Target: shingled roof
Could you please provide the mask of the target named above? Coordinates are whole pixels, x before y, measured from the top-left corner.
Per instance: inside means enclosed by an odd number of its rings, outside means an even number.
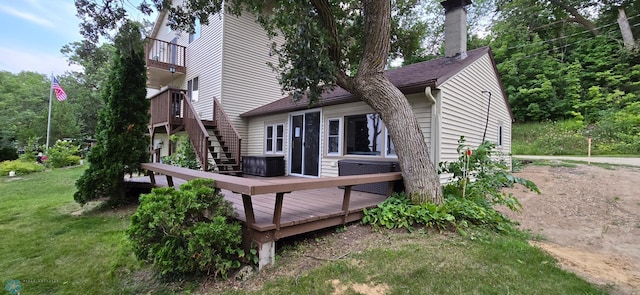
[[[490,51],[489,47],[482,47],[474,50],[467,51],[467,57],[463,59],[457,58],[441,58],[418,63],[387,71],[385,74],[390,81],[395,86],[406,95],[416,93],[423,92],[426,87],[437,87],[482,56]],[[309,105],[308,101],[305,97],[297,102],[293,100],[291,95],[249,111],[239,115],[245,118],[289,112],[319,107],[359,101],[360,99],[343,89],[337,86],[333,91],[329,90],[323,94],[319,102]]]

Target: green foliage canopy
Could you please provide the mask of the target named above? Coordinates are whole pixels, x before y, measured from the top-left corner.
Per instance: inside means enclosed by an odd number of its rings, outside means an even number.
[[[149,119],[149,102],[146,98],[146,69],[144,55],[144,48],[139,24],[132,22],[127,22],[120,30],[115,42],[116,52],[110,72],[108,83],[103,93],[104,107],[100,110],[96,146],[92,148],[88,156],[90,166],[76,184],[78,191],[73,195],[76,201],[83,204],[88,201],[102,197],[110,198],[111,203],[118,204],[125,201],[124,180],[124,174],[136,172],[141,162],[145,162],[148,157],[148,143],[147,126]]]

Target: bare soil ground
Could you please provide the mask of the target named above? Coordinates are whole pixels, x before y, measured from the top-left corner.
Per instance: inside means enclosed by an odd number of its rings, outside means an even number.
[[[532,243],[556,257],[564,268],[575,273],[593,283],[603,286],[613,294],[640,294],[640,168],[614,167],[605,168],[597,166],[581,165],[571,165],[576,167],[527,165],[523,170],[514,175],[534,181],[542,191],[540,195],[517,188],[510,189],[519,199],[524,207],[521,213],[506,212],[512,219],[520,222],[521,228],[532,232],[538,238]]]

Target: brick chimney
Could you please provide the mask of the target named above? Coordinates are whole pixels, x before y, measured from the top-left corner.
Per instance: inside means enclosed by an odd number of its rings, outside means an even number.
[[[454,57],[465,58],[467,49],[467,12],[465,6],[471,4],[471,0],[446,0],[440,3],[445,9],[445,57]]]

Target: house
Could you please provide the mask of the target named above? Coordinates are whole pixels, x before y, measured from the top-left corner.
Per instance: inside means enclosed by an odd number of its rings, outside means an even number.
[[[196,20],[195,32],[190,33],[170,30],[167,11],[163,11],[158,16],[151,34],[147,39],[146,52],[148,97],[151,101],[151,121],[149,127],[152,140],[153,160],[160,161],[162,157],[175,152],[176,148],[169,140],[171,134],[188,134],[201,164],[207,168],[209,162],[215,161],[218,171],[233,174],[239,171],[240,157],[245,151],[248,130],[246,122],[238,115],[283,96],[276,74],[266,63],[271,62],[277,63],[277,57],[270,52],[272,42],[252,15],[248,13],[238,17],[222,13],[209,16],[208,25],[202,25]],[[174,0],[174,5],[181,4],[181,0]]]
[[[378,115],[365,103],[341,88],[325,92],[321,101],[310,106],[306,100],[295,102],[289,97],[283,97],[275,73],[265,64],[275,58],[269,54],[270,41],[250,14],[239,17],[222,15],[210,16],[210,25],[198,27],[194,35],[168,31],[166,15],[160,14],[148,47],[149,86],[160,90],[152,95],[152,120],[150,128],[157,156],[168,155],[172,150],[162,145],[171,133],[187,132],[201,159],[213,158],[220,172],[234,173],[240,171],[240,157],[245,159],[245,171],[276,169],[274,176],[283,174],[310,177],[339,176],[341,161],[397,162],[393,143]],[[477,146],[484,140],[493,141],[504,155],[510,155],[512,114],[490,49],[486,47],[466,51],[466,7],[471,0],[449,0],[442,2],[446,12],[445,29],[445,57],[390,70],[385,75],[403,92],[413,107],[429,149],[432,163],[457,160],[458,139],[463,135],[470,146]],[[187,96],[173,88],[186,89]],[[228,134],[237,133],[237,139]],[[274,159],[275,165],[267,164]]]

